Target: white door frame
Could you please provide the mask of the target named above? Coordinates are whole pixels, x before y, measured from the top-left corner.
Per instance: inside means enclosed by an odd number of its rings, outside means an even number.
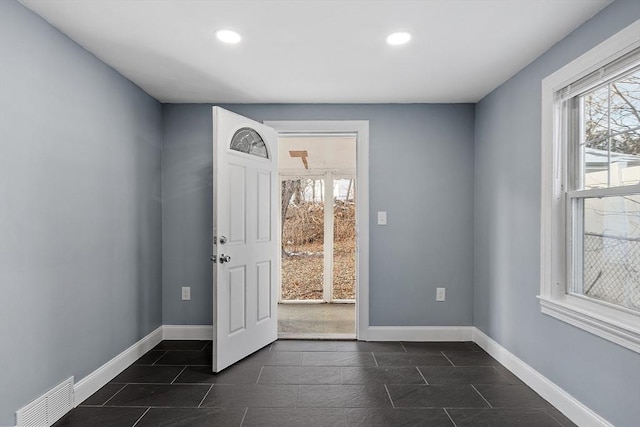
[[[362,121],[263,121],[266,125],[272,127],[280,134],[315,134],[352,133],[356,134],[356,182],[358,186],[356,193],[356,298],[356,339],[366,341],[369,324],[369,121]],[[277,257],[278,263],[278,272],[281,268],[281,257]],[[276,220],[281,221],[279,214]],[[281,229],[280,222],[277,230]],[[279,288],[282,283],[278,283]]]

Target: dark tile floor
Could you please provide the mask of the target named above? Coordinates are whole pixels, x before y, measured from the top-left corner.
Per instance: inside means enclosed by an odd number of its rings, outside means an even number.
[[[305,426],[401,426],[496,427],[573,426],[569,420],[476,345],[469,342],[420,343],[412,342],[301,341],[277,341],[218,374],[211,374],[211,341],[163,341],[58,422],[54,426],[115,426],[119,427],[168,426],[198,427],[203,426]]]

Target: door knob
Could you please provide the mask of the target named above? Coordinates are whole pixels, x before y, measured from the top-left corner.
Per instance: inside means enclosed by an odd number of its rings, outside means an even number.
[[[219,259],[220,264],[222,264],[226,262],[230,262],[231,258],[230,256],[222,254]]]

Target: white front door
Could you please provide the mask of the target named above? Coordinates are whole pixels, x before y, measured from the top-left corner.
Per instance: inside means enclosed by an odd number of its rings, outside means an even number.
[[[213,107],[214,183],[214,223],[214,301],[213,371],[218,372],[277,339],[277,258],[278,254],[276,222],[277,216],[278,179],[277,158],[277,133],[269,127],[218,107]]]

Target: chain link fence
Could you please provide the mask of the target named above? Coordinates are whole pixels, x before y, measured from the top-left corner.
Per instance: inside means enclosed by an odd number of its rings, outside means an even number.
[[[633,309],[640,309],[640,238],[623,238],[590,233],[585,233],[584,238],[584,294],[588,296]]]

